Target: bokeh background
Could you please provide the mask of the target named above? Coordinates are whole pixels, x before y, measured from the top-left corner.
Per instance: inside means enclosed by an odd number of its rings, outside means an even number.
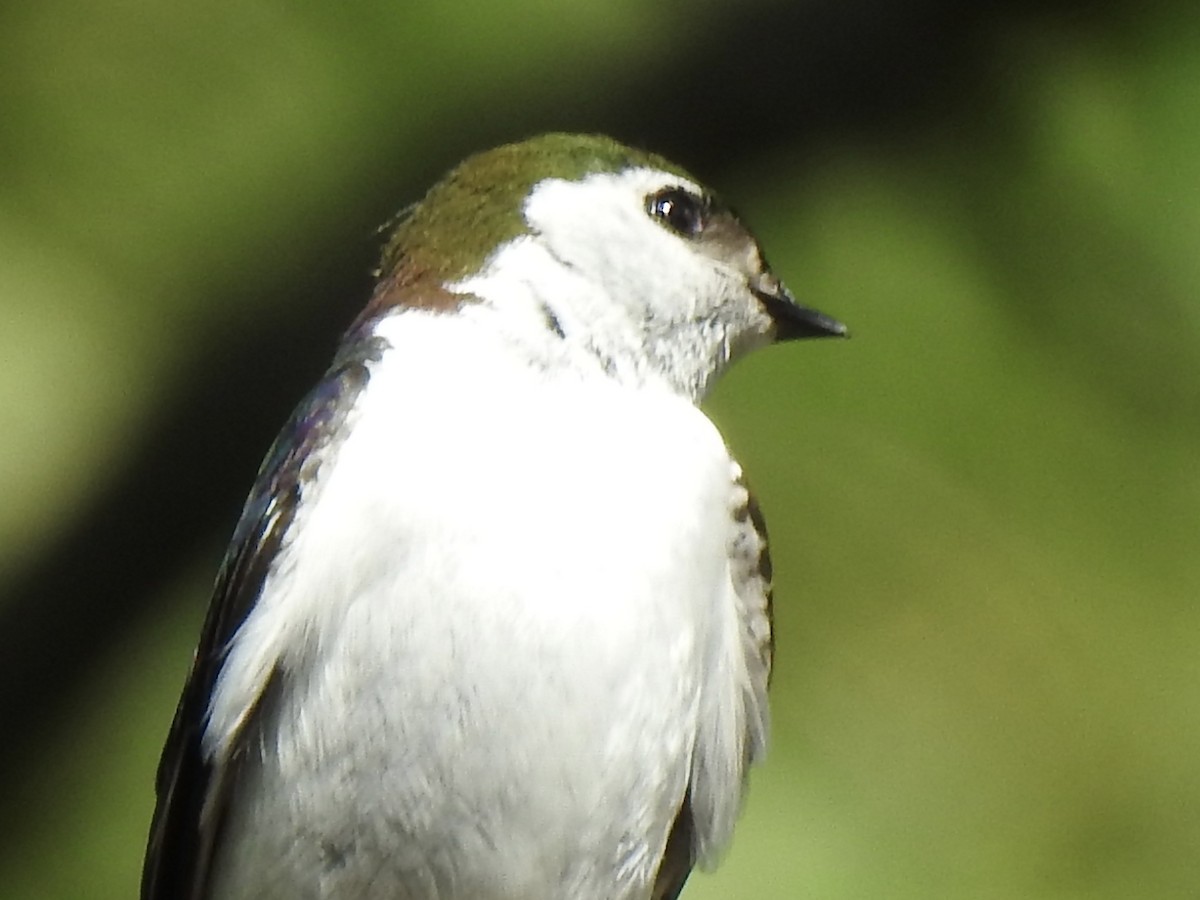
[[[9,0],[0,13],[0,897],[121,899],[135,895],[157,760],[218,561],[259,458],[293,403],[319,373],[368,289],[382,222],[468,152],[548,129],[603,131],[674,157],[720,189],[758,231],[775,266],[802,299],[849,322],[853,340],[776,348],[735,368],[708,405],[753,479],[773,530],[779,634],[774,743],[724,867],[690,883],[687,899],[1200,897],[1200,117],[1200,6],[1186,2],[1012,2],[509,0],[505,3],[77,0]]]

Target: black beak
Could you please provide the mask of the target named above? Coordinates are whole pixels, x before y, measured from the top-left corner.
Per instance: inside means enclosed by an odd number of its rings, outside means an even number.
[[[777,277],[768,272],[759,277],[757,284],[752,284],[751,289],[774,322],[777,341],[823,337],[848,337],[848,329],[843,323],[818,311],[800,305]]]

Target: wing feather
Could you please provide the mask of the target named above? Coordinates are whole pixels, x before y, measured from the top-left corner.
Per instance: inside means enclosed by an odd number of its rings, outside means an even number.
[[[211,862],[233,778],[229,771],[217,771],[201,747],[212,694],[229,642],[254,605],[304,494],[304,487],[315,475],[315,464],[338,431],[368,377],[368,363],[380,357],[381,344],[363,324],[347,341],[325,376],[297,407],[262,462],[255,485],[246,501],[218,576],[195,656],[165,744],[156,779],[157,802],[151,826],[141,885],[141,900],[201,900],[205,895]],[[278,672],[266,684],[247,720],[253,718],[267,701]],[[235,766],[245,748],[236,744],[229,756]],[[237,741],[244,745],[245,726]]]
[[[767,694],[774,654],[772,570],[765,519],[738,466],[733,484],[732,538],[729,550],[730,572],[735,594],[741,631],[740,638],[747,679],[743,698],[746,732],[743,737],[746,768],[761,757],[767,738]],[[677,900],[700,854],[690,785],[669,836],[651,896],[653,900]]]

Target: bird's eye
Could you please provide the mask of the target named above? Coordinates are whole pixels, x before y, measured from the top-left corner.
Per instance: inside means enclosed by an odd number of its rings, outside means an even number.
[[[647,211],[652,217],[660,220],[669,228],[682,236],[691,237],[699,235],[706,227],[709,215],[709,204],[706,199],[679,187],[672,187],[663,189],[648,196],[646,201]]]

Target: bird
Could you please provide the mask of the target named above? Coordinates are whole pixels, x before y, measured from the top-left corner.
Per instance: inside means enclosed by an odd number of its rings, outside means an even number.
[[[676,900],[693,868],[715,866],[731,838],[751,768],[763,755],[769,729],[767,690],[773,655],[771,565],[763,519],[740,467],[699,403],[730,364],[768,343],[847,334],[842,323],[797,301],[766,263],[758,242],[729,206],[678,165],[605,136],[552,133],[485,150],[459,164],[393,223],[367,304],[345,332],[325,374],[297,406],[264,458],[231,538],[160,761],[141,888],[143,900]]]

